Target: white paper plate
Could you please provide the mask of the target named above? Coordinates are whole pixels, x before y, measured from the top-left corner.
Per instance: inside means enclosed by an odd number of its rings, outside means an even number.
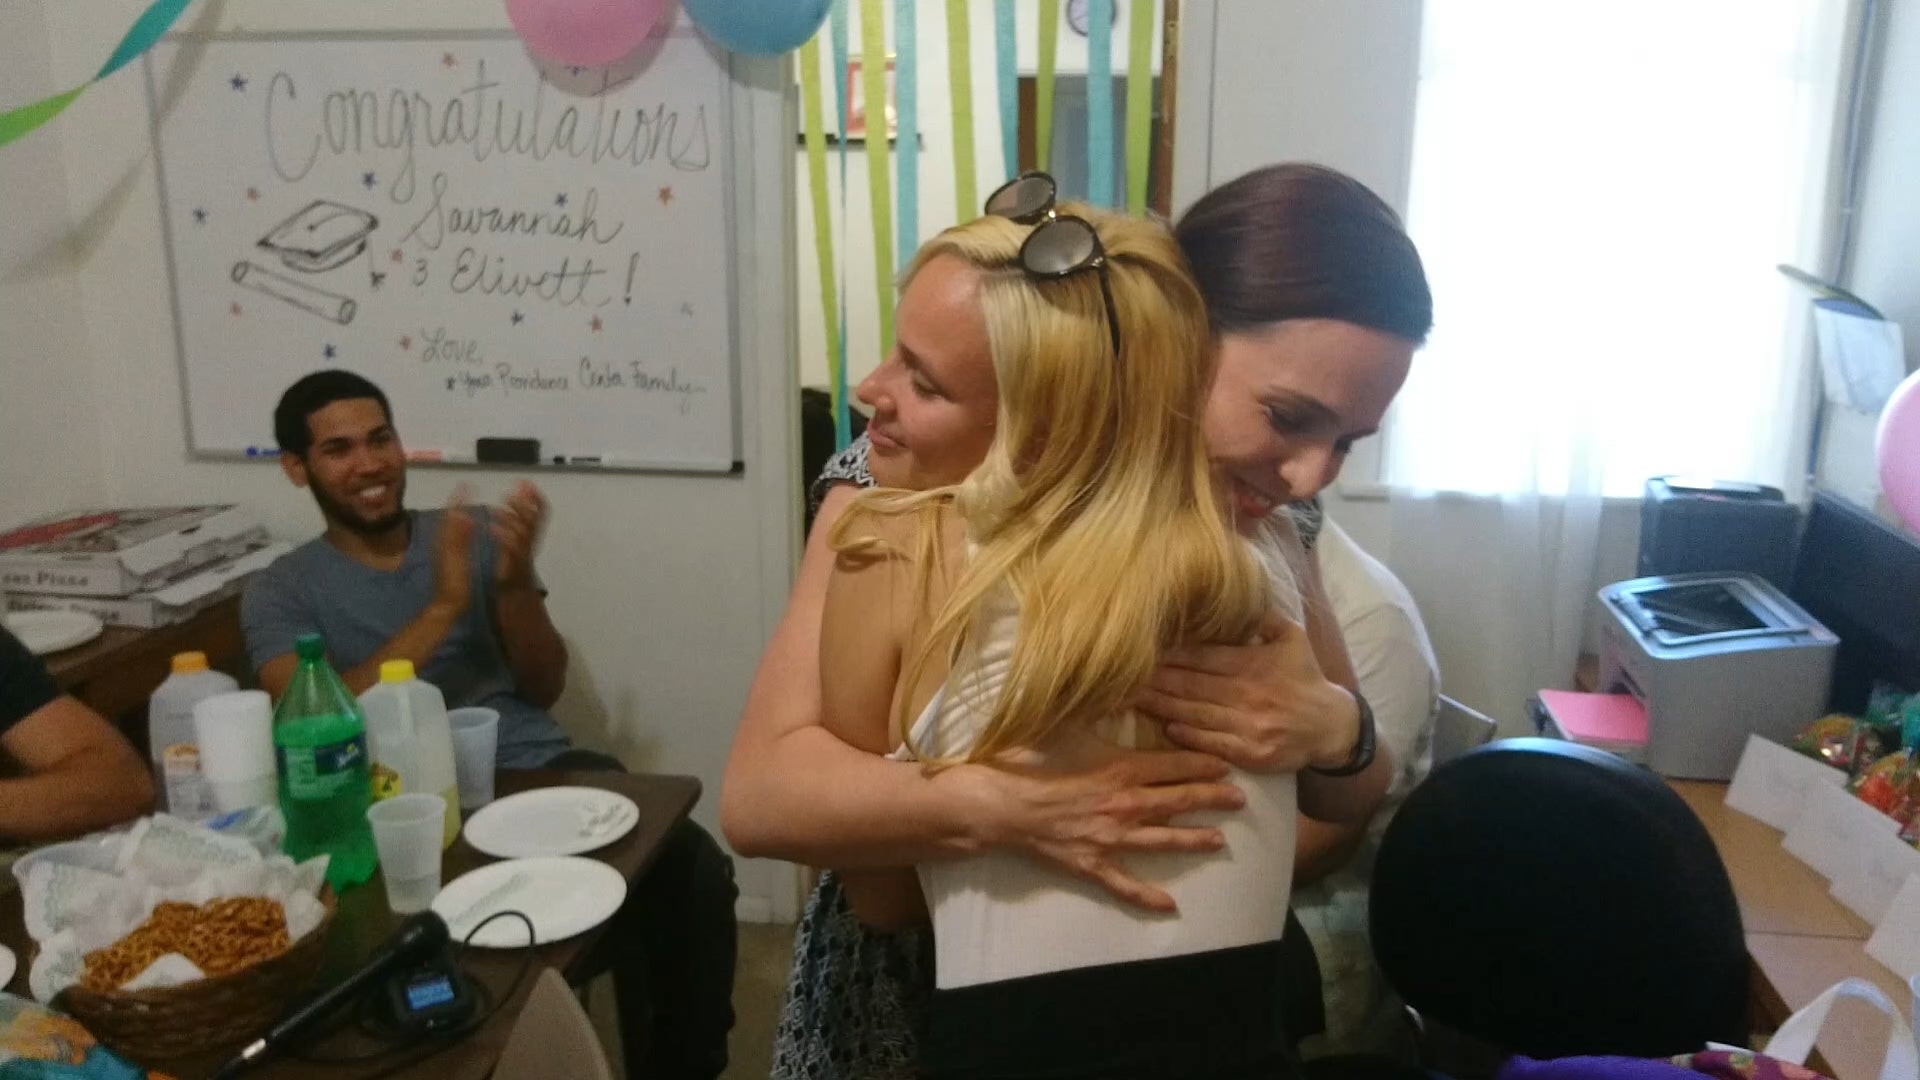
[[[638,823],[639,809],[631,799],[617,793],[592,787],[554,787],[531,790],[499,799],[473,814],[464,829],[468,842],[479,851],[502,859],[581,854],[601,848],[625,836]]]
[[[486,917],[500,911],[522,911],[534,922],[536,945],[569,938],[601,924],[618,910],[626,897],[626,883],[620,872],[596,860],[570,856],[509,859],[469,872],[443,888],[430,907],[447,922],[454,940],[461,941]],[[471,944],[491,948],[524,948],[528,943],[525,924],[516,918],[495,919],[476,935]]]
[[[7,946],[0,945],[0,990],[4,989],[11,981],[16,971],[16,956]]]
[[[104,625],[98,617],[87,613],[71,611],[37,610],[5,614],[5,626],[35,655],[43,655],[74,647],[92,640],[103,632]]]

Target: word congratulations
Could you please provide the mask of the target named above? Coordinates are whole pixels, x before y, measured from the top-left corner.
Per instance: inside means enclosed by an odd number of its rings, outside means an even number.
[[[679,171],[702,172],[711,166],[711,147],[704,105],[685,115],[663,102],[650,107],[610,108],[605,97],[613,76],[603,74],[601,90],[590,110],[570,104],[553,112],[548,106],[546,83],[536,83],[530,105],[510,100],[497,79],[488,79],[485,62],[478,61],[475,81],[443,100],[404,87],[334,89],[316,97],[302,98],[294,76],[276,71],[269,83],[264,112],[268,156],[275,171],[287,183],[303,180],[324,152],[338,156],[389,150],[404,159],[391,189],[396,201],[411,201],[417,181],[416,155],[420,147],[465,146],[477,163],[499,155],[545,160],[557,155],[593,162],[612,161],[638,167],[660,161]]]

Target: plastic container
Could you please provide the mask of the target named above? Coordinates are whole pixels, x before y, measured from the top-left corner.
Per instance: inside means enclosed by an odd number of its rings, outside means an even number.
[[[372,764],[372,791],[375,802],[401,794],[428,794],[441,796],[445,803],[442,849],[452,846],[460,831],[459,800],[448,714],[443,695],[437,688],[417,678],[411,661],[402,659],[382,663],[380,682],[363,693],[358,701],[365,718]]]
[[[365,723],[356,700],[325,659],[325,645],[318,634],[306,634],[296,639],[297,668],[274,714],[273,740],[278,766],[279,801],[286,821],[285,852],[297,862],[325,853],[331,857],[326,877],[336,892],[369,880],[377,864],[377,855],[365,814],[372,800]]]
[[[206,654],[194,650],[172,656],[171,673],[150,696],[148,739],[160,809],[184,819],[199,821],[214,815],[216,808],[201,769],[199,750],[193,722],[193,707],[202,700],[239,689],[234,678],[209,668]]]

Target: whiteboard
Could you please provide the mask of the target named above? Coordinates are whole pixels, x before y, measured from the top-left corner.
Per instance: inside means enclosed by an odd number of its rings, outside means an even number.
[[[727,470],[739,456],[733,351],[730,90],[725,57],[689,30],[660,36],[614,69],[558,68],[533,60],[510,34],[389,36],[243,35],[168,39],[147,57],[147,80],[190,445],[197,454],[273,456],[272,410],[283,390],[303,374],[333,366],[364,374],[389,394],[397,430],[415,460],[470,461],[481,437],[538,438],[541,459],[644,468]]]

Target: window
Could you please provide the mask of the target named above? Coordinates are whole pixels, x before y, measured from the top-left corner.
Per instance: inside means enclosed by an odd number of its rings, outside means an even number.
[[[1842,76],[1847,0],[1426,0],[1408,219],[1434,289],[1436,325],[1389,423],[1383,474],[1395,486],[1489,494],[1583,490],[1634,496],[1648,476],[1680,472],[1793,486],[1804,467],[1810,342],[1805,323],[1806,296],[1775,271],[1782,262],[1822,269]]]

